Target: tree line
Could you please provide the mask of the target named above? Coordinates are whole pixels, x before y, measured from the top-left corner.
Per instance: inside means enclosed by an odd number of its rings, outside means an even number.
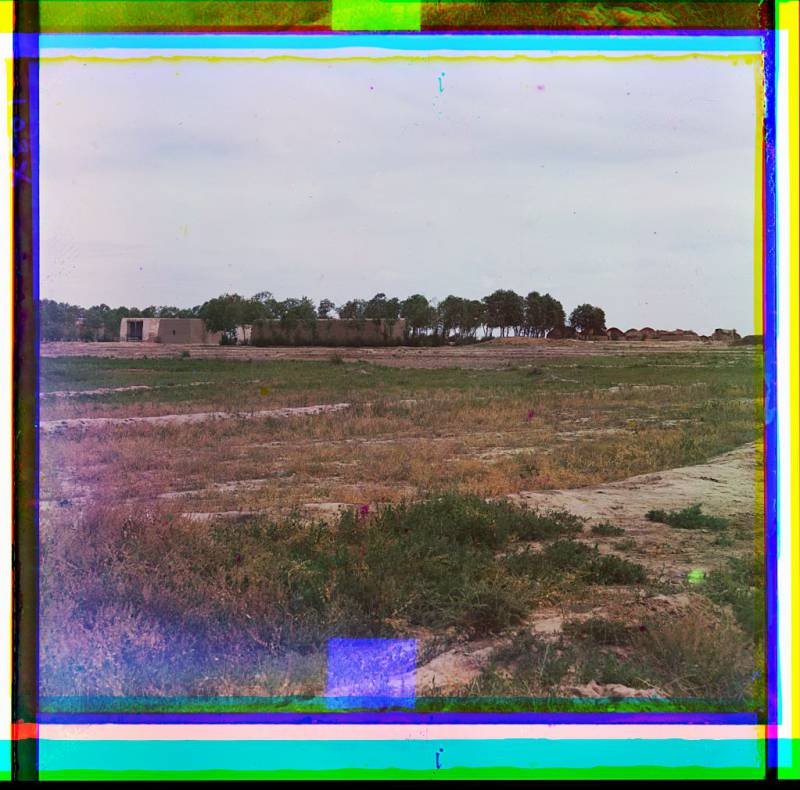
[[[266,290],[248,298],[237,294],[223,294],[189,309],[166,306],[150,306],[144,309],[122,307],[112,308],[104,304],[83,308],[46,299],[40,302],[40,325],[42,340],[118,340],[121,318],[201,318],[210,332],[220,332],[232,340],[238,328],[249,325],[260,319],[281,321],[287,327],[304,322],[334,318],[365,320],[405,320],[408,336],[415,339],[428,338],[443,340],[453,337],[467,341],[496,336],[545,337],[555,330],[569,329],[581,334],[600,334],[605,331],[605,315],[602,309],[589,304],[578,305],[567,319],[562,303],[548,293],[531,292],[523,296],[511,290],[499,289],[481,299],[471,299],[450,295],[441,301],[431,300],[421,294],[414,294],[403,300],[379,292],[370,299],[351,299],[337,307],[333,301],[324,298],[317,304],[307,297],[279,300]]]

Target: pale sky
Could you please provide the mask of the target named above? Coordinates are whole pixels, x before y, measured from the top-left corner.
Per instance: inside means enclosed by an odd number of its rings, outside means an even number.
[[[605,308],[608,326],[753,331],[755,84],[752,65],[693,57],[687,60],[488,62],[465,61],[309,62],[181,61],[44,63],[41,72],[41,296],[77,304],[193,306],[224,292],[333,299],[336,304],[376,294],[481,297],[498,288],[549,291],[569,310],[585,301]]]

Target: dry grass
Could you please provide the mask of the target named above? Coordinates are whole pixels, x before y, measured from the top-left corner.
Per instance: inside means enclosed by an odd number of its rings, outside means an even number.
[[[240,504],[263,509],[282,501],[288,506],[320,501],[394,501],[412,491],[421,493],[447,488],[493,496],[525,490],[579,487],[700,461],[756,438],[752,401],[744,398],[747,382],[730,389],[730,397],[715,397],[713,382],[659,391],[657,400],[646,390],[627,388],[563,392],[554,398],[551,390],[520,393],[517,384],[501,391],[472,382],[466,370],[438,391],[406,389],[393,399],[380,394],[380,381],[358,393],[352,409],[340,413],[278,420],[231,420],[184,425],[91,428],[50,436],[43,443],[44,499],[71,499],[71,487],[84,491],[87,497],[108,499],[149,498],[175,490],[200,490],[203,509],[233,510]],[[221,405],[187,400],[182,408],[200,411]],[[257,480],[259,484],[219,489],[215,485]],[[309,400],[310,396],[290,393],[284,400]],[[354,393],[330,392],[330,398],[341,399]],[[72,403],[72,416],[81,405]]]
[[[196,693],[214,680],[227,682],[258,672],[265,659],[320,653],[329,638],[341,633],[363,636],[401,635],[419,627],[440,629],[457,628],[466,634],[484,636],[520,621],[546,586],[561,583],[550,561],[513,570],[503,552],[514,542],[533,539],[547,541],[577,533],[581,524],[564,514],[539,514],[504,503],[487,503],[479,498],[449,495],[372,514],[346,512],[332,525],[293,520],[274,522],[255,517],[242,524],[198,527],[166,508],[141,509],[97,506],[84,509],[74,521],[48,527],[42,534],[43,567],[42,608],[43,693],[119,694]],[[568,540],[552,543],[563,563],[584,562],[585,546]]]

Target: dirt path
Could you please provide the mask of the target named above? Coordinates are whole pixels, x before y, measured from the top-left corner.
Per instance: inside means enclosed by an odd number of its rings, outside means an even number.
[[[350,408],[350,402],[299,407],[291,407],[249,412],[208,412],[120,418],[103,417],[93,418],[80,418],[46,421],[40,422],[40,431],[45,434],[70,429],[144,424],[165,425],[180,425],[220,419],[234,419],[247,420],[277,418],[286,418],[296,416],[312,415],[340,411]]]
[[[83,390],[60,390],[40,393],[40,398],[74,398],[134,391],[154,391],[189,387],[208,386],[220,383],[213,381],[192,381],[158,385],[134,385],[115,387],[107,387]],[[236,385],[264,383],[262,379],[251,379],[253,380],[236,381]]]

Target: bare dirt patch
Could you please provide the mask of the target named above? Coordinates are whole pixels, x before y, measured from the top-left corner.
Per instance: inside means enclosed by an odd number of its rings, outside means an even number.
[[[636,543],[632,549],[638,561],[653,568],[664,580],[684,580],[689,572],[698,570],[704,573],[724,561],[713,544],[714,536],[704,531],[677,530],[645,519],[646,512],[656,509],[680,509],[701,502],[707,512],[733,519],[743,525],[752,524],[754,504],[757,500],[756,445],[749,444],[703,464],[668,470],[655,474],[640,475],[598,487],[546,491],[524,492],[509,496],[512,500],[536,509],[563,509],[594,523],[608,522],[625,530],[625,538]],[[620,538],[593,538],[602,550],[611,548]]]
[[[350,408],[350,402],[310,406],[263,410],[248,412],[208,412],[173,414],[142,417],[130,417],[112,418],[108,417],[84,418],[44,421],[40,423],[40,430],[44,433],[73,429],[82,429],[98,427],[134,425],[139,424],[164,425],[183,425],[214,420],[236,419],[240,420],[279,419],[297,416],[315,415],[339,411]]]

